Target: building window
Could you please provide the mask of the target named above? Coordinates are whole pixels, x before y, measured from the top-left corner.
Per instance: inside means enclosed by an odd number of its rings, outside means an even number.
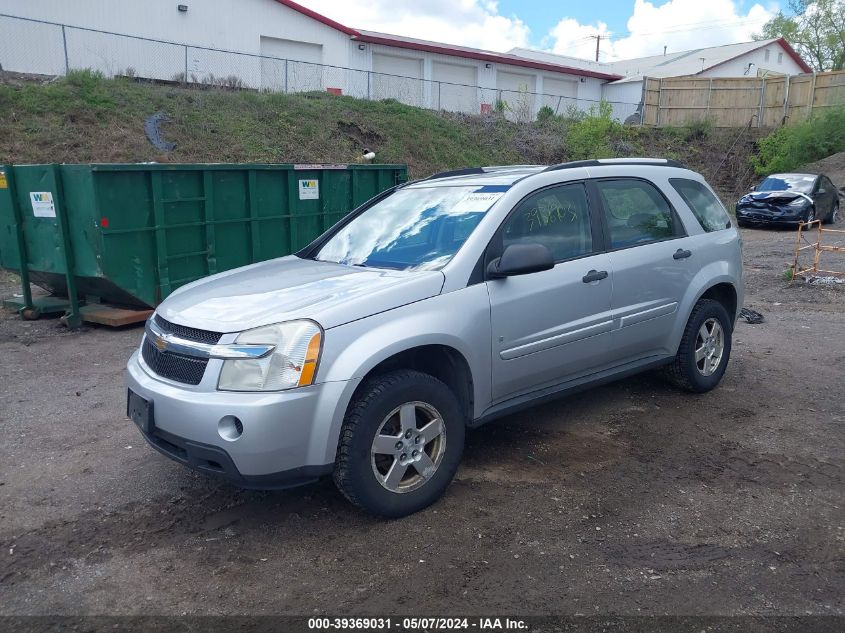
[[[765,61],[769,61],[770,57],[770,50],[766,48],[764,58]]]
[[[779,51],[777,61],[778,64],[782,64],[783,58],[783,53]]]

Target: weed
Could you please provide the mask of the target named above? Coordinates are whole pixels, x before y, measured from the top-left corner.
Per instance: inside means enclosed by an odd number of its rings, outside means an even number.
[[[750,158],[756,173],[761,176],[779,172],[788,172],[803,164],[817,160],[845,149],[845,107],[839,106],[829,108],[816,114],[806,121],[782,127],[758,141],[759,154]]]
[[[602,100],[597,106],[592,106],[587,116],[575,122],[569,127],[566,140],[570,156],[573,160],[592,158],[605,158],[614,155],[610,145],[611,141],[616,140],[623,134],[623,126],[612,118],[612,104]]]

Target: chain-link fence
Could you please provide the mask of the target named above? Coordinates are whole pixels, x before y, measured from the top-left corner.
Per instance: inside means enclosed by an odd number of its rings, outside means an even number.
[[[319,91],[371,100],[393,99],[417,107],[454,112],[481,114],[497,111],[513,121],[530,121],[536,117],[541,108],[549,107],[555,115],[575,116],[598,106],[597,100],[519,90],[508,90],[438,81],[218,49],[109,32],[0,14],[0,66],[3,70],[30,74],[63,75],[72,70],[91,69],[110,77],[123,76],[206,86],[290,93]],[[611,102],[614,118],[624,120],[639,111],[639,104]]]

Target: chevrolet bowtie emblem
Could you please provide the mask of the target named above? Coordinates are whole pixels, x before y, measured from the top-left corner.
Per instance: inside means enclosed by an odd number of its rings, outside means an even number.
[[[167,340],[160,336],[156,336],[153,340],[154,346],[160,351],[165,351],[168,346]]]

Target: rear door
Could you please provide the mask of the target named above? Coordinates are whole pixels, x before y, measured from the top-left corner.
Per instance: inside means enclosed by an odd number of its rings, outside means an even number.
[[[822,211],[824,219],[829,219],[832,215],[835,204],[838,202],[838,192],[832,182],[827,177],[823,176],[820,179],[821,185],[820,185],[824,196],[823,211]]]
[[[668,200],[652,182],[638,178],[596,179],[590,183],[601,206],[611,266],[614,274],[612,300],[613,327],[611,339],[611,355],[617,365],[653,356],[671,353],[670,338],[682,298],[690,284],[702,255],[695,252],[680,220]]]
[[[499,401],[571,379],[607,362],[611,324],[611,292],[612,282],[609,256],[602,252],[601,228],[596,214],[591,212],[585,184],[579,182],[552,186],[536,191],[519,203],[505,221],[488,249],[487,262],[498,256],[508,244],[531,242],[545,244],[553,253],[556,263],[553,269],[530,274],[486,281],[491,304],[491,320],[493,339],[492,383],[494,400]]]

